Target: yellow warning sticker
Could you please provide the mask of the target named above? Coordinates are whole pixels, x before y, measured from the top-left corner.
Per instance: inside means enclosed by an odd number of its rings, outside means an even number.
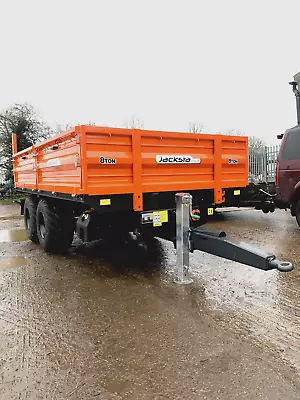
[[[100,206],[106,206],[111,205],[111,199],[100,199]]]
[[[208,216],[209,215],[213,215],[214,211],[214,209],[212,208],[208,208],[207,211]]]
[[[162,223],[164,223],[168,222],[168,210],[162,210],[164,211],[160,211],[161,219]]]
[[[155,227],[162,226],[163,223],[168,222],[168,210],[162,210],[164,211],[159,211],[153,212],[153,226]]]
[[[160,226],[162,225],[161,216],[159,212],[153,212],[153,226],[156,227]]]
[[[234,195],[240,195],[240,190],[234,190]]]

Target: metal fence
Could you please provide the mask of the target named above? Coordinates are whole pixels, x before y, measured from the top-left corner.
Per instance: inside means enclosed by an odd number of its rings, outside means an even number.
[[[255,149],[249,147],[249,171],[248,169],[249,177],[249,182],[261,182],[274,183],[276,178],[276,165],[278,153],[279,153],[280,145],[271,146]]]

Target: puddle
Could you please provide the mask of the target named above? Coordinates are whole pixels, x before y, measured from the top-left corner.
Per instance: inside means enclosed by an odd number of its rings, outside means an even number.
[[[27,241],[28,239],[28,237],[26,231],[22,229],[17,229],[19,230],[0,230],[0,242],[16,242]]]
[[[17,256],[13,257],[0,257],[0,270],[3,269],[16,268],[27,265],[29,264],[29,260],[27,258],[20,256]]]
[[[3,220],[23,220],[24,217],[23,216],[15,215],[0,215],[0,221]]]
[[[2,217],[6,217],[10,215],[14,215],[16,216],[20,215],[20,206],[17,204],[6,204],[6,205],[1,203],[0,206],[0,218]]]

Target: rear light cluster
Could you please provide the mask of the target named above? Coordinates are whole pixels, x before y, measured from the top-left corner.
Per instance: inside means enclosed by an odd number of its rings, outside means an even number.
[[[276,169],[276,177],[275,182],[277,186],[279,182],[279,162],[277,158]]]

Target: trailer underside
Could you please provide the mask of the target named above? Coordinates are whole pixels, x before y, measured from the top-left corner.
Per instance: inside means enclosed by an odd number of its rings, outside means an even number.
[[[33,241],[41,244],[45,251],[52,253],[66,252],[71,245],[74,233],[84,242],[93,241],[110,236],[121,240],[127,233],[137,231],[146,238],[159,237],[173,242],[176,248],[178,243],[176,236],[178,229],[178,210],[175,206],[175,193],[154,193],[145,196],[144,203],[147,207],[146,211],[137,212],[132,210],[132,199],[131,195],[101,196],[89,196],[69,197],[60,194],[36,193],[24,191],[27,196],[25,200],[21,202],[21,212],[24,216],[25,226],[29,238]],[[282,263],[277,261],[274,255],[252,247],[242,242],[234,241],[226,237],[225,233],[208,232],[201,227],[206,223],[208,214],[213,212],[216,205],[209,203],[213,197],[213,191],[195,191],[189,195],[191,200],[185,212],[188,212],[185,229],[188,234],[188,253],[198,250],[260,269],[264,270],[277,269],[285,272],[293,269],[293,265],[287,262]],[[236,193],[229,193],[228,199],[237,198],[236,192],[243,195],[243,188],[231,190]],[[242,199],[234,205],[242,205]]]

